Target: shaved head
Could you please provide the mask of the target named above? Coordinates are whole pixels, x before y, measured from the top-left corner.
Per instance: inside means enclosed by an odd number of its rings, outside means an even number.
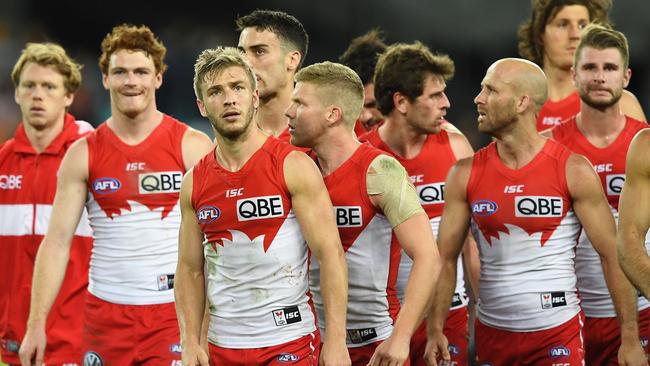
[[[547,80],[545,75],[541,68],[536,64],[528,60],[516,58],[506,58],[497,61],[491,65],[487,72],[488,74],[493,73],[495,77],[504,83],[511,86],[513,91],[518,97],[526,95],[530,98],[534,107],[534,111],[536,114],[547,99]]]

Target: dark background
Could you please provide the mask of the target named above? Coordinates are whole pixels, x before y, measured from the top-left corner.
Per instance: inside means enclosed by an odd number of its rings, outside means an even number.
[[[167,62],[169,69],[164,76],[164,83],[158,94],[158,108],[211,134],[207,123],[198,113],[192,88],[193,64],[200,50],[221,45],[236,46],[238,37],[233,19],[258,8],[283,10],[297,17],[304,25],[311,39],[305,65],[326,60],[336,61],[351,39],[375,27],[383,29],[387,43],[420,40],[435,51],[449,54],[456,63],[456,77],[448,83],[448,95],[452,105],[447,117],[469,137],[474,149],[483,146],[489,141],[485,136],[479,136],[475,129],[476,111],[473,101],[486,68],[500,57],[518,57],[516,32],[517,26],[530,15],[530,2],[526,0],[465,0],[443,1],[425,0],[345,1],[340,0],[318,1],[215,1],[211,2],[181,1],[171,7],[144,1],[72,1],[0,0],[0,141],[11,135],[20,117],[19,110],[13,99],[14,90],[10,77],[11,70],[26,41],[54,41],[64,46],[72,57],[84,65],[82,88],[77,94],[71,111],[78,117],[97,125],[110,115],[109,95],[103,88],[97,64],[101,41],[114,25],[125,22],[148,25],[168,47]],[[643,0],[616,0],[611,15],[616,27],[627,35],[630,44],[633,75],[629,89],[638,97],[646,113],[650,112],[650,66],[647,60],[650,55],[650,21],[650,2]]]

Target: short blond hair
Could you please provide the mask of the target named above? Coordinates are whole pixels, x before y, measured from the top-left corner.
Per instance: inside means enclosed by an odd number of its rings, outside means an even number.
[[[339,63],[327,62],[322,62],[305,67],[296,74],[295,81],[307,83],[315,85],[319,90],[322,102],[326,105],[332,104],[340,106],[343,112],[343,120],[348,125],[353,126],[360,115],[363,106],[364,92],[364,87],[360,78],[352,69]]]
[[[30,62],[43,66],[53,66],[63,77],[65,90],[71,94],[75,93],[82,81],[81,69],[82,65],[77,63],[67,55],[66,52],[60,45],[53,43],[28,43],[22,51],[21,55],[14,66],[11,74],[14,87],[18,87],[20,83],[20,76],[26,64]]]
[[[218,47],[213,49],[207,49],[201,52],[196,61],[194,67],[195,72],[193,81],[194,91],[198,100],[203,100],[201,84],[209,76],[218,74],[222,72],[226,69],[233,66],[239,66],[244,70],[249,80],[252,91],[257,89],[256,77],[250,65],[242,55],[240,51],[233,47]]]

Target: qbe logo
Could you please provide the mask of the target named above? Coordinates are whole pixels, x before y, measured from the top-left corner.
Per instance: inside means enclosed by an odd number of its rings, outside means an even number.
[[[494,201],[488,200],[476,200],[471,205],[472,210],[472,214],[479,216],[488,216],[496,213],[498,209],[498,205]]]
[[[341,228],[354,227],[362,227],[362,212],[360,206],[334,206],[337,226]]]
[[[139,194],[145,194],[172,193],[180,191],[183,173],[179,171],[174,171],[172,172],[158,172],[142,173],[138,175],[139,187]]]
[[[103,178],[98,178],[94,180],[93,185],[93,192],[100,194],[106,194],[113,193],[119,190],[121,186],[121,182],[117,178],[107,177],[101,177]]]
[[[558,346],[551,348],[549,351],[549,355],[551,358],[568,357],[569,357],[571,353],[569,349],[567,347],[563,346]]]
[[[625,174],[613,174],[606,176],[606,183],[607,195],[620,195],[624,185],[625,181]]]
[[[221,210],[214,206],[202,206],[196,213],[199,223],[203,224],[207,224],[213,222],[218,219],[221,215]]]
[[[104,364],[102,359],[99,354],[93,351],[89,351],[85,353],[83,361],[83,365],[86,366],[103,366]]]
[[[236,204],[237,210],[238,221],[246,221],[260,219],[265,219],[284,216],[284,211],[282,199],[281,195],[270,196],[254,197],[238,200]]]
[[[444,196],[445,182],[438,182],[424,185],[420,185],[416,186],[416,190],[421,204],[424,205],[435,204],[439,204],[444,203]]]
[[[278,326],[284,326],[302,321],[300,312],[297,306],[292,306],[284,308],[273,310],[272,313],[277,327]]]
[[[538,218],[561,217],[563,213],[563,201],[561,197],[547,196],[515,196],[515,217],[526,218]]]
[[[292,363],[298,361],[299,361],[299,357],[296,355],[291,353],[285,352],[277,356],[277,358],[278,362],[283,363]]]

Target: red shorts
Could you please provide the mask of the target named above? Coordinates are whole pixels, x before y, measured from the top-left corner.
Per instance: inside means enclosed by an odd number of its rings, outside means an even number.
[[[646,354],[646,356],[650,361],[650,348],[648,344],[650,337],[650,308],[646,308],[648,309],[641,310],[638,315],[639,321],[639,326],[640,338],[641,344]]]
[[[584,349],[581,331],[583,314],[579,314],[566,322],[556,327],[540,331],[526,332],[515,332],[497,329],[486,325],[477,320],[475,324],[476,330],[476,345],[478,365],[505,365],[514,366],[518,365],[539,366],[557,365],[570,366],[584,366]]]
[[[601,365],[606,366],[611,365],[618,366],[618,352],[620,345],[620,328],[617,318],[587,318],[585,320],[585,324],[583,333],[585,337],[585,359],[586,365]],[[641,343],[648,358],[648,334],[650,326],[650,308],[639,311],[639,330]]]
[[[319,361],[320,347],[320,335],[318,331],[315,332],[286,343],[273,346],[258,348],[239,349],[225,348],[210,344],[209,345],[211,364],[221,366],[269,365],[280,365],[289,364],[303,366],[317,366]]]
[[[376,349],[383,341],[379,341],[360,347],[348,348],[352,366],[364,366],[368,365]],[[407,358],[403,365],[406,366],[411,366],[410,358]]]
[[[148,365],[181,366],[181,352],[179,331],[174,302],[154,305],[124,305],[107,302],[87,293],[85,309],[85,322],[82,348],[84,352],[84,364],[93,365]]]
[[[468,320],[469,316],[467,307],[463,307],[455,310],[450,310],[443,329],[443,334],[447,337],[449,344],[448,348],[451,358],[451,365],[467,366],[467,357],[469,334],[469,329]],[[414,366],[425,366],[424,355],[427,341],[426,326],[426,321],[424,320],[411,339],[411,344],[410,357]]]

